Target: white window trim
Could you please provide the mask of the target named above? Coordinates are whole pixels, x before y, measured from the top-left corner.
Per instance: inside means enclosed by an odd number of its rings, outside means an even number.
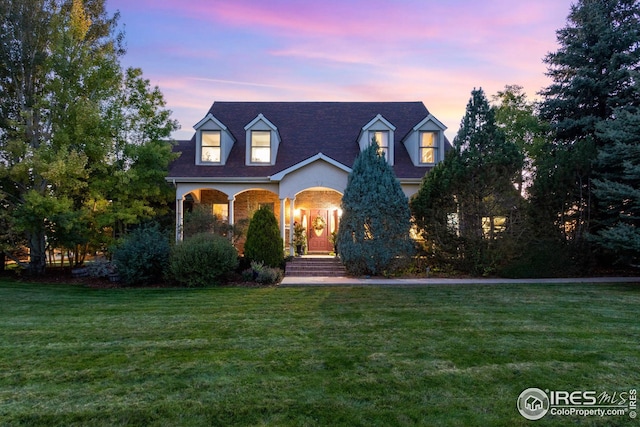
[[[442,160],[441,152],[441,148],[442,144],[440,142],[442,132],[437,130],[419,130],[418,133],[418,153],[417,157],[419,165],[424,166],[432,166],[436,164]],[[422,149],[430,148],[434,149],[434,162],[422,162]],[[427,133],[434,134],[434,145],[430,146],[422,146],[422,135]]]
[[[251,129],[250,132],[249,160],[251,164],[256,165],[271,164],[272,137],[271,131],[267,130],[261,130]],[[257,133],[262,133],[268,135],[269,141],[269,146],[254,145],[254,137],[256,137]],[[264,161],[259,161],[254,158],[254,150],[265,149],[266,147],[268,150],[268,159]]]
[[[382,134],[386,134],[387,139],[386,146],[382,146],[381,143],[383,141],[378,141],[376,137],[376,141],[378,144],[380,149],[384,151],[387,162],[389,161],[391,147],[391,135],[389,130],[368,130],[369,140],[372,145],[376,133]]]
[[[201,142],[199,146],[200,150],[199,160],[201,164],[207,164],[218,165],[222,163],[223,158],[222,135],[222,131],[213,129],[214,130],[205,129],[207,130],[200,130],[200,140]],[[215,161],[203,160],[203,152],[205,147],[215,147],[217,146],[205,145],[203,135],[206,133],[217,133],[219,141],[218,140],[219,145],[217,147],[219,151],[219,160]]]

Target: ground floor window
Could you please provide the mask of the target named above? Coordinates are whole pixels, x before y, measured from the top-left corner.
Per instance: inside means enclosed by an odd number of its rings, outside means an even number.
[[[228,204],[213,204],[213,214],[218,218],[224,221],[227,221],[229,217],[229,208]]]

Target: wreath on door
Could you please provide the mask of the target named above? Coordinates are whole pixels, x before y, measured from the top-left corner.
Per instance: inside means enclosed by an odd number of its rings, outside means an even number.
[[[321,236],[322,232],[326,225],[326,221],[320,216],[316,216],[316,218],[312,221],[312,225],[314,229],[317,236]]]

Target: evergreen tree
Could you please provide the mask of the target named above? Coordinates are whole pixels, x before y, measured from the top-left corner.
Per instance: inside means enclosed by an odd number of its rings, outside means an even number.
[[[254,214],[251,219],[247,233],[247,238],[244,247],[244,254],[247,259],[251,261],[262,262],[266,265],[275,268],[280,267],[284,259],[284,255],[283,240],[281,236],[277,220],[271,208],[267,206],[261,206]]]
[[[503,263],[506,254],[497,249],[497,242],[503,242],[514,236],[522,200],[514,184],[520,181],[523,157],[515,143],[506,140],[503,132],[496,124],[494,108],[490,107],[482,89],[474,89],[459,130],[454,140],[454,150],[445,161],[425,177],[420,190],[412,202],[412,209],[425,239],[436,254],[440,251],[451,255],[450,262],[457,267],[473,273],[484,273],[494,270],[499,263]]]
[[[621,110],[616,113],[615,119],[601,123],[598,127],[598,135],[606,144],[600,149],[596,166],[601,170],[600,179],[594,180],[594,193],[597,197],[601,207],[600,228],[592,238],[594,242],[614,257],[616,261],[626,264],[638,265],[640,261],[640,108],[631,111]]]
[[[553,132],[553,140],[548,143],[535,165],[537,173],[532,192],[533,212],[538,215],[538,229],[550,231],[550,235],[578,243],[583,242],[583,238],[599,217],[591,184],[594,174],[593,163],[605,142],[596,131],[599,123],[613,118],[617,109],[640,105],[640,93],[635,85],[640,57],[640,6],[636,0],[578,0],[571,8],[566,27],[556,32],[560,49],[544,58],[548,66],[548,75],[554,82],[542,92],[541,117],[550,122]]]
[[[458,231],[458,222],[457,218],[458,208],[456,195],[457,191],[456,187],[459,183],[461,163],[458,153],[453,150],[448,152],[443,162],[439,163],[430,171],[424,177],[419,191],[412,198],[410,202],[411,211],[418,230],[425,243],[425,248],[431,263],[441,266],[453,265],[459,257],[460,241]]]
[[[371,145],[364,150],[355,160],[342,200],[342,214],[337,240],[339,254],[348,271],[352,274],[379,274],[391,268],[394,260],[412,255],[414,247],[410,235],[411,222],[408,201],[392,168],[381,153],[377,142],[373,140]]]

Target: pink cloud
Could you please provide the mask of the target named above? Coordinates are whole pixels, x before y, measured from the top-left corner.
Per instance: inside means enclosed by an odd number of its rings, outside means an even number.
[[[555,48],[555,30],[563,27],[571,0],[541,0],[537,2],[494,0],[490,2],[417,0],[328,0],[321,2],[297,0],[194,0],[182,1],[158,0],[108,0],[109,8],[122,8],[124,24],[131,17],[132,28],[142,33],[140,37],[129,39],[130,54],[165,94],[169,106],[183,125],[183,132],[192,133],[191,126],[202,118],[214,100],[352,101],[357,100],[420,100],[449,127],[448,136],[456,131],[473,87],[482,86],[489,97],[507,84],[522,84],[530,97],[547,84],[542,58]],[[149,36],[149,28],[157,29]]]

